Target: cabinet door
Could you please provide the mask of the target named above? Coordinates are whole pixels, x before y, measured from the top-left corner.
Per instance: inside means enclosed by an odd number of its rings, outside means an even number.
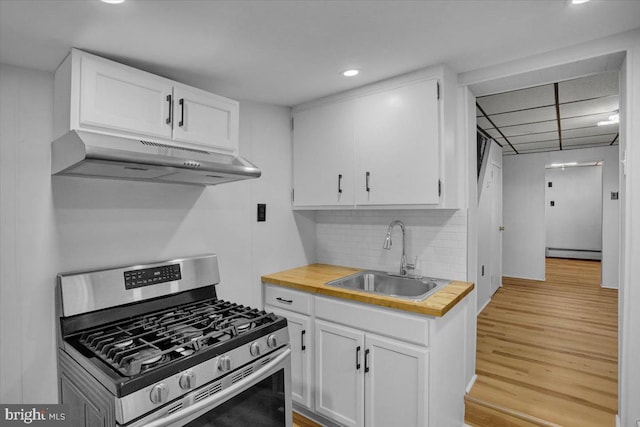
[[[313,377],[312,370],[313,338],[311,325],[311,321],[309,317],[276,308],[268,305],[265,310],[287,318],[291,349],[291,368],[292,390],[292,399],[296,402],[312,410],[312,393]]]
[[[200,145],[232,153],[237,153],[238,147],[239,119],[239,105],[236,101],[213,94],[179,85],[174,86],[173,140]]]
[[[356,205],[378,204],[384,205],[405,204],[436,204],[440,201],[438,187],[440,156],[438,84],[436,80],[427,80],[409,84],[398,88],[362,97],[357,99],[355,123],[356,158],[356,179],[355,183]]]
[[[171,138],[171,122],[167,123],[170,107],[169,96],[172,92],[172,83],[163,78],[123,65],[86,56],[81,56],[79,122],[81,127],[90,128],[101,128],[166,138]]]
[[[316,411],[344,426],[364,426],[364,377],[363,373],[364,333],[354,329],[327,322],[316,320],[315,324],[316,356]]]
[[[354,160],[353,153],[353,100],[319,106],[294,114],[293,151],[294,206],[302,207],[310,206],[353,205]]]
[[[366,342],[367,353],[365,380],[365,417],[367,427],[406,426],[425,427],[428,422],[428,402],[427,397],[428,377],[428,354],[426,349],[397,341],[383,338],[367,333]]]

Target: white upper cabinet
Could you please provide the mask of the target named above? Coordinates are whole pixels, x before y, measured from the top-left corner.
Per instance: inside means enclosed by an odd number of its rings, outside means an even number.
[[[80,82],[79,125],[83,127],[92,127],[105,128],[164,138],[171,138],[172,132],[171,124],[166,122],[170,111],[170,98],[173,88],[171,82],[163,78],[99,58],[82,55],[80,59]]]
[[[294,116],[293,133],[294,142],[293,163],[295,185],[294,204],[298,206],[353,205],[354,176],[353,167],[354,161],[353,140],[353,104],[349,101],[324,105],[299,112]]]
[[[180,85],[174,87],[173,94],[174,111],[173,116],[173,140],[202,145],[210,145],[223,150],[233,151],[237,148],[239,124],[239,104],[235,101],[203,91]]]
[[[337,207],[370,208],[391,206],[405,208],[458,208],[459,156],[455,141],[456,99],[455,75],[443,66],[396,78],[295,107],[293,111],[294,126],[293,139],[294,161],[294,209],[329,209]]]
[[[440,178],[438,80],[421,81],[356,99],[355,135],[356,147],[356,180],[355,205],[437,204],[439,201],[438,182]]]
[[[71,53],[55,73],[55,97],[56,137],[70,130],[76,129],[150,140],[160,143],[164,140],[176,141],[230,154],[238,154],[239,102],[210,93],[140,70],[77,50],[73,48]]]

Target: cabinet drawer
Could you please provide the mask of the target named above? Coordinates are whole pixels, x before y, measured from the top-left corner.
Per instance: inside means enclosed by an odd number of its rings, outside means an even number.
[[[316,317],[328,320],[366,331],[423,346],[428,346],[429,326],[430,320],[424,317],[402,313],[379,307],[369,306],[365,304],[351,303],[338,299],[323,297],[316,297],[315,303]]]
[[[310,316],[313,296],[307,293],[293,290],[278,286],[269,285],[265,285],[265,297],[264,304],[278,307]]]

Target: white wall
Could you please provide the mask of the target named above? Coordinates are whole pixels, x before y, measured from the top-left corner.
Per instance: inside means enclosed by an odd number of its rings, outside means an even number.
[[[495,141],[491,141],[486,150],[485,157],[478,181],[478,191],[479,195],[477,204],[478,206],[478,257],[477,272],[477,305],[476,309],[478,314],[490,300],[492,295],[491,290],[492,258],[498,254],[492,250],[492,219],[491,215],[492,209],[492,193],[487,186],[489,184],[492,164],[502,165],[502,150]],[[484,266],[485,273],[482,275],[482,266]]]
[[[396,226],[392,234],[392,247],[389,251],[381,248],[390,222],[397,219],[403,221],[406,227],[406,246],[408,261],[413,262],[414,257],[418,256],[417,274],[457,280],[466,280],[466,210],[343,210],[339,211],[317,211],[317,262],[388,271],[399,271],[402,243],[401,230]]]
[[[290,109],[241,102],[240,152],[263,168],[264,179],[206,188],[166,184],[126,182],[50,176],[50,147],[52,131],[53,74],[1,65],[0,70],[0,147],[1,151],[0,212],[0,293],[0,400],[4,403],[52,403],[57,401],[54,307],[55,276],[59,272],[159,260],[211,252],[218,254],[222,281],[218,288],[221,297],[245,304],[261,306],[259,274],[315,261],[315,226],[306,217],[291,215],[289,201],[291,162]],[[256,224],[256,205],[258,201],[268,203],[267,222]]]
[[[595,148],[509,156],[503,158],[503,220],[505,228],[503,235],[503,275],[540,280],[545,280],[545,166],[553,163],[584,162],[603,160],[603,204],[602,285],[608,287],[618,287],[619,200],[610,200],[610,192],[619,190],[618,167],[618,146],[608,146]]]
[[[602,208],[603,198],[610,198],[610,194],[602,194],[602,165],[586,166],[545,169],[545,248],[596,251],[602,251]],[[581,257],[581,253],[577,252],[569,255]],[[555,206],[550,206],[553,200]]]

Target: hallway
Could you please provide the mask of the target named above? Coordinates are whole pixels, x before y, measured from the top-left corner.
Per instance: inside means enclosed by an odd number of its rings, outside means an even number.
[[[575,260],[546,259],[546,282],[504,277],[502,288],[496,292],[488,305],[478,317],[476,371],[478,377],[471,391],[466,397],[466,424],[479,427],[524,426],[583,426],[614,427],[617,410],[618,344],[618,291],[600,288],[600,262]]]

